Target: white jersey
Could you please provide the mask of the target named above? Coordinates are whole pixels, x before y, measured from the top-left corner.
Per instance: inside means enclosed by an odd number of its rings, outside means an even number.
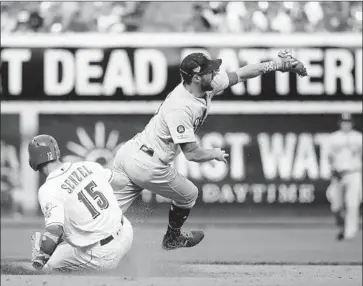
[[[122,212],[118,205],[117,201],[110,183],[114,174],[111,170],[105,169],[99,164],[95,162],[78,162],[76,163],[64,163],[56,170],[50,173],[45,182],[39,189],[39,202],[45,218],[45,223],[46,227],[54,224],[59,224],[63,226],[65,235],[64,239],[70,244],[77,247],[87,246],[95,243],[107,237],[116,231],[121,225]]]
[[[344,132],[339,130],[332,133],[329,137],[329,155],[332,161],[332,168],[337,171],[343,171],[358,170],[362,168],[362,133],[356,130],[352,130],[348,132]]]
[[[148,147],[153,149],[157,157],[162,161],[167,164],[171,163],[180,152],[180,148],[178,144],[192,142],[196,141],[195,134],[200,127],[204,122],[209,112],[212,98],[216,95],[220,93],[229,86],[229,79],[226,72],[219,72],[214,78],[212,84],[214,88],[212,91],[206,92],[206,96],[202,98],[196,97],[186,90],[181,82],[168,96],[143,131],[134,138]]]

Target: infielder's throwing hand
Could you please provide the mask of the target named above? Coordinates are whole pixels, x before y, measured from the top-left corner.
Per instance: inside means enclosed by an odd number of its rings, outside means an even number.
[[[119,149],[114,161],[115,185],[115,193],[121,208],[125,211],[142,191],[146,189],[172,200],[169,215],[169,222],[167,230],[162,242],[163,249],[168,250],[184,247],[191,247],[197,245],[204,237],[203,231],[199,230],[182,233],[181,229],[198,197],[198,189],[193,183],[178,172],[171,164],[177,155],[182,152],[187,160],[197,162],[203,162],[215,160],[227,163],[228,154],[219,148],[205,149],[198,144],[195,135],[207,118],[213,97],[220,94],[227,88],[236,84],[267,73],[276,71],[296,73],[301,76],[308,76],[303,64],[293,57],[290,51],[285,50],[280,52],[274,60],[262,63],[248,64],[233,72],[220,71],[221,59],[212,60],[202,53],[192,53],[183,59],[180,68],[182,81],[168,96],[143,131],[127,142]]]
[[[220,161],[221,161],[227,164],[227,159],[229,156],[230,155],[223,150],[219,148],[215,148],[214,150],[216,154],[216,156],[215,160]]]

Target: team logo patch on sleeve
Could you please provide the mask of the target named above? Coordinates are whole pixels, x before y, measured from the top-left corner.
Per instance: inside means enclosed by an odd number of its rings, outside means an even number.
[[[57,206],[50,203],[46,204],[46,205],[44,209],[44,214],[45,218],[49,218],[51,215],[51,213],[52,209],[56,207]]]
[[[180,133],[184,133],[185,131],[185,127],[183,125],[179,125],[177,128],[177,132]]]

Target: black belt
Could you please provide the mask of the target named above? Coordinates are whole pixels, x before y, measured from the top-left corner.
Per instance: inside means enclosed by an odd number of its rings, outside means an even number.
[[[155,156],[154,155],[154,150],[151,148],[150,148],[143,144],[140,148],[141,152],[142,151],[151,157]],[[163,164],[164,165],[169,165],[163,161],[159,158],[157,158],[159,162]]]
[[[115,238],[111,235],[106,238],[101,240],[100,241],[100,245],[102,246],[107,244]]]
[[[140,151],[141,150],[144,152],[148,155],[152,157],[154,156],[154,151],[153,149],[146,146],[147,145],[143,145],[140,147]]]
[[[102,246],[107,244],[113,240],[114,239],[113,235],[111,235],[101,240],[100,241],[100,245]],[[121,223],[123,226],[123,220],[122,218]]]

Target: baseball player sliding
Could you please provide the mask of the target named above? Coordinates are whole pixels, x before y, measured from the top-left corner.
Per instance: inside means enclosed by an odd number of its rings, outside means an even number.
[[[60,151],[56,140],[48,135],[38,135],[28,145],[29,157],[29,163],[32,169],[46,176],[46,181],[40,188],[38,193],[40,205],[45,218],[45,230],[43,234],[36,232],[32,237],[32,264],[36,269],[66,271],[98,270],[115,268],[131,247],[133,236],[133,230],[129,221],[122,214],[110,184],[113,174],[111,170],[105,169],[96,162],[60,163]]]
[[[329,137],[329,161],[331,166],[332,174],[331,183],[327,190],[327,196],[331,204],[331,209],[335,217],[339,232],[337,236],[337,240],[349,239],[353,238],[356,234],[359,228],[359,221],[360,205],[362,201],[362,133],[352,129],[353,125],[351,114],[342,114],[340,122],[340,129],[332,133]]]
[[[219,148],[205,149],[198,145],[195,134],[205,121],[210,109],[212,98],[228,87],[255,77],[271,72],[277,71],[286,72],[291,71],[303,76],[307,75],[306,70],[301,62],[292,57],[290,51],[286,50],[279,53],[278,58],[267,62],[247,65],[234,72],[219,71],[222,59],[212,60],[202,53],[192,53],[183,59],[180,68],[182,81],[168,96],[143,131],[127,142],[119,149],[114,160],[115,187],[119,186],[115,193],[121,209],[125,211],[144,188],[172,200],[169,212],[169,224],[162,242],[163,249],[170,250],[182,247],[192,247],[198,244],[204,237],[204,233],[200,230],[182,233],[181,229],[198,197],[198,189],[193,183],[178,172],[171,164],[179,153],[183,152],[187,160],[197,162],[203,162],[215,160],[227,163],[228,154]]]

